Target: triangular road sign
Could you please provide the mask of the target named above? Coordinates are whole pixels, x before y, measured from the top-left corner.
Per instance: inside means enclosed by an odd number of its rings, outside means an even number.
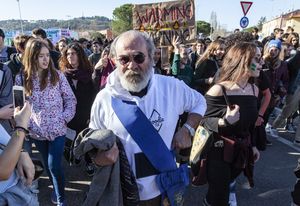
[[[253,3],[254,2],[242,1],[240,3],[245,17],[248,12]]]

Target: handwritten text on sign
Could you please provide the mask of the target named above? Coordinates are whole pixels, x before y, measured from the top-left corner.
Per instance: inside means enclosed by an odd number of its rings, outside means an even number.
[[[147,32],[153,37],[156,45],[171,45],[172,36],[177,35],[181,37],[182,42],[189,42],[194,40],[196,32],[195,29],[195,9],[193,0],[182,0],[184,1],[179,1],[163,2],[155,4],[150,4],[134,5],[133,10],[133,29],[142,31]]]

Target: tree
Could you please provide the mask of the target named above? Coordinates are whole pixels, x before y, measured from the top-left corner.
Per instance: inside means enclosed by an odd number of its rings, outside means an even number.
[[[132,29],[132,11],[133,5],[131,4],[126,4],[114,9],[113,14],[112,26],[112,30],[114,35],[118,35],[125,31]]]
[[[266,17],[261,17],[258,22],[257,24],[257,28],[259,29],[260,32],[262,29],[263,25],[266,21]]]
[[[196,22],[197,28],[197,34],[201,33],[206,36],[210,34],[211,26],[211,24],[207,22],[203,21],[198,21]]]
[[[253,26],[243,29],[243,32],[247,32],[251,33],[252,31],[256,26]]]
[[[89,32],[91,39],[95,40],[100,38],[102,40],[106,38],[105,35],[101,34],[103,33],[92,31],[94,32]]]

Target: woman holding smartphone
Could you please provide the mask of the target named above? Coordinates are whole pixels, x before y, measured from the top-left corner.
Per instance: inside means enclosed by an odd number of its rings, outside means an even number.
[[[32,112],[29,124],[29,128],[32,133],[31,137],[34,139],[34,143],[42,156],[46,171],[53,185],[54,191],[51,197],[52,202],[58,205],[65,205],[64,188],[65,186],[64,173],[62,165],[62,159],[64,147],[67,124],[73,117],[75,113],[76,99],[72,91],[66,78],[62,72],[56,70],[50,57],[49,49],[47,45],[44,41],[37,39],[32,39],[27,43],[23,58],[24,72],[16,76],[16,85],[24,85],[26,97],[32,106]]]

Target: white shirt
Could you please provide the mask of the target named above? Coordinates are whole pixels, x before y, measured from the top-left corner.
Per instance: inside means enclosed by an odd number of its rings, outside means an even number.
[[[10,176],[8,180],[2,181],[0,181],[0,193],[3,193],[8,189],[17,184],[17,183],[19,179],[16,173],[16,171],[14,171],[11,176]],[[6,131],[2,126],[0,123],[0,143],[5,145],[9,142],[10,138],[9,134]],[[0,153],[1,155],[2,151],[0,148]]]
[[[114,112],[111,106],[111,96],[124,100],[136,102],[137,106],[141,109],[159,133],[166,145],[170,149],[179,116],[185,111],[199,114],[203,116],[206,110],[206,102],[203,96],[196,91],[188,87],[185,83],[174,78],[155,74],[152,77],[149,84],[147,94],[141,98],[133,96],[121,86],[117,70],[115,70],[109,77],[106,87],[98,93],[91,110],[91,121],[89,127],[93,129],[110,129],[119,137],[123,145],[130,165],[135,176],[136,175],[134,154],[142,152],[139,147],[128,133]],[[155,182],[155,175],[136,179],[139,191],[140,199],[145,200],[151,199],[161,194]]]

